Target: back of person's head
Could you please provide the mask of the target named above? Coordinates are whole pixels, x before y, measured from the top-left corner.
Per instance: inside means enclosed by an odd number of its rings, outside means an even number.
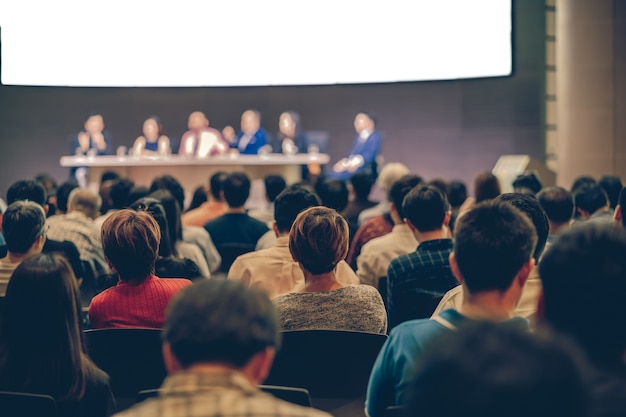
[[[64,213],[68,211],[67,206],[69,195],[74,189],[78,188],[78,184],[74,181],[67,181],[62,184],[58,187],[56,197],[58,210]]]
[[[598,183],[594,184],[591,184],[580,187],[575,191],[574,196],[576,208],[577,210],[581,210],[591,215],[600,209],[608,206],[609,201],[605,191]]]
[[[579,343],[594,362],[614,366],[623,366],[623,358],[626,351],[626,333],[619,330],[626,320],[626,304],[624,300],[626,293],[626,230],[609,225],[586,223],[567,231],[547,250],[538,267],[543,284],[544,312],[545,320],[556,329],[572,337]]]
[[[113,181],[117,180],[121,178],[119,174],[117,172],[113,171],[106,171],[101,174],[100,182],[101,184],[108,181]]]
[[[278,195],[274,202],[274,218],[278,229],[280,233],[288,233],[298,214],[307,208],[320,205],[320,201],[316,195],[306,189],[298,187],[289,187]]]
[[[71,267],[63,255],[42,253],[26,258],[14,271],[9,282],[4,300],[3,318],[0,322],[0,389],[12,391],[31,392],[51,395],[58,400],[76,400],[82,397],[86,384],[86,366],[89,362],[83,352],[81,326],[79,322],[81,315],[80,291]]]
[[[501,194],[501,188],[500,183],[497,177],[490,172],[486,171],[479,174],[475,177],[474,182],[474,189],[475,199],[477,203],[488,200],[493,199]]]
[[[32,201],[18,200],[8,206],[2,217],[2,232],[9,252],[16,254],[26,254],[39,240],[42,246],[45,239],[46,225],[46,218],[42,207],[38,204]]]
[[[218,171],[211,176],[209,182],[210,192],[215,201],[222,201],[223,182],[227,178],[228,174],[222,171]]]
[[[427,348],[418,365],[415,376],[408,391],[407,416],[440,417],[474,416],[489,417],[522,417],[587,416],[587,395],[580,369],[578,356],[568,344],[552,336],[532,334],[510,325],[485,322],[477,322],[461,328],[456,332],[449,332]],[[454,400],[450,399],[450,392],[454,393]]]
[[[347,254],[349,241],[348,237],[349,231],[347,222],[339,213],[332,209],[325,207],[319,206],[309,208],[300,213],[292,225],[289,238],[289,247],[294,260],[300,263],[301,267],[314,275],[318,275],[332,271],[340,261],[344,260]]]
[[[132,190],[134,186],[134,182],[130,180],[126,179],[119,179],[114,182],[111,187],[110,192],[110,197],[112,205],[112,208],[117,210],[128,207],[134,200],[131,202],[129,197]]]
[[[346,183],[340,180],[327,178],[321,181],[318,181],[315,187],[316,192],[324,206],[331,208],[339,212],[343,211],[347,207],[349,196],[349,192]]]
[[[527,172],[517,176],[512,185],[515,193],[523,193],[535,196],[542,188],[542,184],[537,175],[533,172]]]
[[[599,180],[599,185],[603,188],[607,195],[610,203],[611,208],[614,209],[618,203],[619,194],[623,186],[621,179],[617,176],[611,175],[605,175]]]
[[[402,204],[402,210],[406,219],[420,232],[429,232],[441,229],[444,224],[446,216],[449,210],[449,205],[446,197],[436,188],[432,186],[420,186],[412,189],[405,197]]]
[[[243,172],[232,172],[225,178],[222,184],[224,198],[227,204],[232,208],[238,208],[243,207],[250,194],[250,189],[251,185],[249,177]]]
[[[268,348],[278,349],[280,342],[280,326],[277,313],[272,303],[266,295],[253,288],[247,288],[233,280],[203,280],[178,292],[169,304],[162,336],[165,343],[169,344],[172,352],[182,367],[187,368],[195,364],[210,363],[225,364],[240,368],[247,364],[254,356]]]
[[[539,203],[545,211],[550,221],[554,223],[561,224],[569,222],[573,218],[574,212],[574,200],[572,194],[567,190],[561,187],[554,186],[541,190],[537,195],[537,199]]]
[[[100,196],[88,189],[75,188],[70,194],[68,200],[68,211],[77,211],[82,213],[88,217],[94,219],[98,216],[102,201]]]
[[[165,211],[168,227],[170,244],[172,252],[176,255],[176,242],[182,240],[182,227],[181,214],[176,200],[168,190],[160,189],[150,193],[147,197],[153,198],[159,201]]]
[[[184,207],[185,192],[181,184],[173,176],[169,175],[164,175],[154,179],[152,183],[150,188],[150,192],[152,193],[158,190],[166,190],[170,192],[172,196],[176,199],[179,207],[179,211],[183,211]]]
[[[144,186],[135,186],[130,190],[128,198],[128,205],[129,205],[141,198],[145,197],[150,194],[150,191],[148,187]]]
[[[199,207],[208,200],[206,192],[206,188],[203,186],[197,186],[193,193],[192,199],[189,205],[185,211],[189,211],[195,209]]]
[[[427,184],[434,187],[439,190],[442,194],[446,196],[447,199],[447,193],[448,189],[447,184],[443,179],[439,178],[435,178],[435,179],[430,180]]]
[[[405,175],[409,174],[410,170],[402,163],[395,162],[385,164],[381,170],[376,181],[379,188],[386,192],[388,192],[392,185],[398,180]]]
[[[148,197],[144,197],[134,202],[129,208],[136,211],[144,211],[150,214],[158,223],[161,236],[159,247],[159,256],[164,257],[168,257],[172,255],[171,241],[169,235],[167,216],[164,208],[160,201],[154,198]]]
[[[273,202],[276,198],[286,187],[286,181],[282,176],[278,175],[269,175],[264,178],[265,187],[267,199],[269,202]]]
[[[35,176],[34,179],[41,184],[45,189],[48,195],[55,195],[56,191],[58,187],[56,180],[48,173],[40,173]]]
[[[534,227],[537,237],[535,248],[533,255],[533,259],[538,263],[545,247],[549,231],[549,220],[545,211],[534,197],[527,194],[519,193],[505,193],[496,198],[497,201],[502,201],[510,203],[516,208],[524,213],[531,221]]]
[[[496,290],[501,291],[507,290],[522,267],[530,260],[537,241],[537,236],[534,226],[526,215],[509,203],[495,200],[479,204],[459,218],[455,227],[454,254],[455,260],[466,287],[471,293]]]
[[[7,191],[7,204],[11,204],[16,201],[25,200],[32,201],[43,207],[46,203],[47,199],[47,195],[44,187],[38,182],[32,179],[28,179],[24,180],[20,180],[11,185]]]
[[[422,178],[416,175],[411,174],[407,174],[394,183],[388,193],[388,201],[394,205],[400,219],[404,219],[406,216],[402,207],[404,199],[409,192],[415,187],[422,183]]]
[[[580,176],[575,179],[570,190],[573,195],[580,188],[584,186],[590,185],[597,184],[597,182],[593,177],[584,175],[585,176]]]
[[[362,200],[366,200],[370,193],[374,183],[374,180],[370,172],[359,172],[351,176],[350,181],[356,199]]]
[[[467,198],[467,192],[466,185],[460,181],[455,180],[448,183],[447,195],[450,204],[453,209],[457,209],[464,203]]]
[[[154,273],[154,267],[158,254],[160,235],[159,225],[151,215],[145,212],[138,212],[127,209],[123,209],[114,213],[105,220],[102,226],[102,243],[105,256],[117,272],[122,280],[127,281],[133,280],[141,281]]]

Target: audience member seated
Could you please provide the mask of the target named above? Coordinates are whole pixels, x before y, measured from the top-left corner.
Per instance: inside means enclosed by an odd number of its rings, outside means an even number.
[[[291,227],[299,213],[307,208],[320,205],[319,199],[312,193],[303,188],[295,187],[290,187],[277,196],[274,206],[274,219],[273,232],[277,237],[274,247],[255,251],[239,256],[232,265],[228,273],[228,279],[240,280],[246,287],[254,287],[262,290],[272,299],[280,295],[299,290],[304,286],[305,282],[303,273],[297,262],[294,261],[289,248],[289,234]],[[345,262],[339,262],[335,271],[337,281],[346,284],[359,284],[358,279],[352,270]]]
[[[247,214],[244,205],[249,196],[250,190],[250,180],[244,172],[233,172],[228,175],[223,182],[223,194],[228,206],[226,213],[209,222],[204,226],[212,238],[222,258],[221,271],[227,272],[235,258],[227,259],[231,254],[225,252],[232,248],[237,247],[241,254],[253,251],[260,237],[269,230],[265,223],[251,217]]]
[[[626,255],[626,231],[609,225],[586,223],[564,233],[546,252],[539,266],[539,270],[543,284],[543,305],[545,322],[557,331],[573,339],[583,350],[594,369],[589,378],[593,401],[590,415],[606,417],[626,415],[626,367],[624,360],[626,349],[626,333],[620,330],[626,320]]]
[[[542,184],[537,176],[534,172],[525,172],[525,173],[518,175],[512,184],[513,188],[513,192],[518,193],[523,193],[528,194],[534,196],[543,188]]]
[[[143,122],[142,135],[138,137],[133,144],[131,152],[133,156],[151,156],[160,155],[162,156],[171,154],[171,145],[169,137],[163,134],[163,126],[160,120],[157,116],[151,116]]]
[[[192,195],[192,199],[185,211],[185,213],[191,210],[193,210],[199,207],[204,203],[208,201],[207,194],[208,189],[204,186],[197,186],[194,190]]]
[[[571,193],[564,188],[555,186],[543,189],[537,195],[537,200],[545,211],[549,221],[549,232],[546,243],[546,250],[558,237],[558,236],[570,228],[574,213],[574,199]]]
[[[209,127],[209,121],[203,112],[195,111],[190,114],[188,120],[188,131],[184,133],[181,139],[178,154],[184,156],[192,156],[202,158],[214,155],[219,155],[225,153],[228,149],[228,145],[222,137],[221,133],[217,130]]]
[[[449,224],[449,227],[452,233],[454,232],[454,224],[458,217],[460,208],[463,204],[467,198],[467,191],[466,186],[463,182],[456,180],[449,182],[447,188],[447,195],[451,209],[451,216]]]
[[[390,329],[407,320],[429,317],[444,294],[458,284],[450,268],[449,259],[453,244],[448,227],[450,212],[446,197],[437,189],[431,186],[418,186],[409,191],[402,203],[402,210],[406,219],[406,223],[413,233],[419,245],[415,251],[395,258],[390,262],[387,273],[387,305]]]
[[[169,225],[170,228],[176,228],[176,233],[171,232],[170,238],[176,237],[177,241],[184,241],[195,245],[201,250],[210,271],[214,272],[218,270],[221,262],[221,257],[216,248],[209,233],[202,226],[192,226],[194,225],[183,226],[180,213],[184,205],[185,193],[181,184],[172,175],[163,175],[152,180],[150,191],[165,190],[169,191],[178,204],[178,210],[174,210],[171,206],[165,205],[166,213],[169,217],[176,216],[175,223]]]
[[[614,210],[618,203],[619,194],[623,186],[621,179],[617,176],[611,175],[605,175],[600,179],[599,184],[605,191],[609,200],[611,209]]]
[[[104,257],[100,232],[100,228],[95,224],[94,219],[98,216],[101,200],[99,196],[87,189],[76,188],[70,194],[68,202],[68,209],[67,214],[51,217],[48,221],[48,230],[47,234],[50,238],[61,241],[66,240],[73,242],[79,251],[81,260],[90,264],[93,271],[102,273],[108,271],[108,265]]]
[[[500,183],[497,177],[488,171],[480,173],[474,178],[474,193],[475,197],[471,197],[467,198],[459,210],[459,214],[461,214],[468,210],[476,204],[485,201],[493,199],[500,195],[502,192]]]
[[[102,225],[102,234],[104,253],[111,266],[119,275],[120,280],[117,285],[95,296],[90,304],[88,312],[92,328],[132,327],[163,328],[166,307],[171,297],[182,288],[192,283],[186,279],[162,279],[154,275],[155,263],[158,258],[158,250],[161,237],[158,223],[150,214],[124,209],[113,214]]]
[[[10,391],[49,395],[55,399],[60,416],[85,417],[103,417],[107,415],[107,405],[111,397],[107,375],[93,364],[83,349],[81,330],[81,313],[80,294],[76,279],[67,260],[59,254],[39,254],[26,259],[15,271],[9,284],[4,302],[3,320],[0,320],[0,391]]]
[[[354,128],[356,132],[352,148],[347,156],[333,165],[331,177],[340,180],[346,180],[355,173],[362,172],[368,172],[374,179],[377,174],[376,158],[380,149],[382,141],[382,137],[376,129],[376,119],[371,113],[363,112],[359,112],[354,119]]]
[[[387,324],[385,308],[381,297],[377,290],[368,285],[345,285],[337,280],[336,272],[338,263],[344,259],[348,250],[348,228],[346,220],[334,210],[322,206],[309,208],[299,214],[294,222],[289,235],[289,248],[294,260],[298,263],[304,275],[304,286],[296,292],[279,296],[273,300],[278,310],[283,330],[300,330],[321,329],[355,331],[386,334]]]
[[[368,209],[363,210],[359,215],[358,222],[360,227],[369,219],[376,216],[382,215],[389,212],[389,202],[386,197],[392,185],[403,176],[410,173],[409,169],[404,164],[395,162],[386,164],[381,170],[375,183],[385,196],[385,198],[376,205]]]
[[[262,383],[268,375],[277,349],[280,343],[279,324],[275,310],[266,296],[259,291],[245,288],[233,281],[211,280],[199,283],[187,288],[175,297],[168,309],[163,336],[163,357],[168,374],[159,391],[159,396],[145,401],[115,416],[117,417],[162,416],[168,415],[180,417],[218,416],[229,417],[239,416],[326,417],[330,415],[312,408],[304,408],[278,399],[259,390],[258,385]]]
[[[0,296],[4,296],[13,271],[28,257],[35,254],[41,253],[46,239],[46,219],[43,209],[37,203],[29,201],[16,201],[7,208],[2,217],[2,229],[8,251],[6,256],[0,260]]]
[[[316,182],[315,189],[316,193],[322,202],[322,205],[335,210],[340,213],[345,209],[348,203],[349,192],[346,184],[344,181],[328,178]]]
[[[479,204],[458,219],[453,251],[450,255],[450,266],[455,276],[461,284],[466,296],[460,310],[449,309],[430,319],[412,320],[403,323],[392,329],[373,367],[369,383],[366,404],[367,415],[371,417],[383,417],[387,406],[404,404],[416,364],[420,362],[425,348],[439,337],[473,321],[490,321],[506,323],[523,328],[529,328],[526,319],[514,317],[514,309],[520,297],[523,286],[534,264],[532,257],[537,238],[534,228],[528,217],[506,202],[493,201]],[[454,401],[454,393],[450,398]]]
[[[228,175],[226,172],[218,171],[211,176],[209,182],[209,188],[207,192],[208,201],[202,204],[197,208],[190,210],[182,215],[181,220],[183,226],[195,226],[202,227],[210,221],[220,216],[226,212],[227,208],[222,192],[223,188],[223,182]]]
[[[570,191],[574,196],[579,189],[584,187],[588,185],[598,185],[597,181],[592,177],[587,175],[583,175],[576,178],[573,183]],[[576,208],[574,215],[574,222],[577,223],[581,221],[579,212]]]
[[[282,176],[276,175],[269,175],[264,178],[265,191],[265,195],[267,202],[266,208],[255,210],[251,210],[247,213],[252,217],[253,217],[265,223],[270,227],[272,222],[274,221],[274,202],[276,198],[286,187],[286,181]]]
[[[131,200],[131,190],[133,190],[134,182],[127,179],[120,178],[112,181],[109,191],[110,207],[109,209],[97,218],[95,220],[96,225],[101,228],[103,222],[112,214],[117,211],[127,207],[135,200]]]
[[[480,416],[485,417],[551,417],[558,416],[587,417],[587,393],[576,356],[569,345],[553,337],[542,335],[533,335],[511,326],[505,326],[492,323],[482,323],[467,326],[444,336],[430,347],[423,357],[409,389],[406,416],[436,417]]]
[[[56,210],[54,215],[58,215],[67,214],[67,207],[69,195],[74,189],[78,188],[78,184],[74,181],[67,181],[60,185],[57,190],[56,195]],[[51,215],[47,217],[52,217]]]
[[[580,221],[604,224],[609,224],[613,223],[613,212],[610,207],[610,203],[604,189],[598,184],[593,184],[580,187],[574,192],[574,196],[576,208]]]
[[[614,222],[616,226],[622,227],[626,227],[626,219],[622,211],[622,207],[626,207],[626,187],[623,187],[619,195],[618,204],[616,207],[614,215]]]
[[[370,285],[378,288],[378,279],[387,276],[387,272],[390,262],[396,258],[414,251],[417,247],[418,243],[412,230],[403,220],[406,216],[402,208],[402,204],[405,197],[411,190],[423,181],[419,176],[409,174],[403,177],[392,186],[389,192],[390,210],[390,215],[394,223],[391,233],[372,239],[364,245],[357,260],[357,275],[361,283]]]
[[[40,205],[46,214],[48,210],[46,202],[46,197],[45,190],[42,185],[33,180],[20,180],[10,186],[7,192],[7,203],[11,204],[16,201],[25,200],[31,201]],[[83,264],[80,259],[80,255],[74,243],[67,241],[58,241],[51,239],[46,239],[42,251],[46,253],[58,252],[64,255],[71,264],[74,274],[79,280],[83,278],[84,274]]]
[[[235,136],[232,127],[230,129],[224,128],[224,138],[229,142],[231,147],[236,149],[242,154],[257,155],[260,148],[264,146],[268,143],[268,139],[266,131],[261,126],[261,113],[256,110],[250,109],[243,112],[240,124],[241,131]]]
[[[537,236],[537,242],[533,254],[535,265],[538,265],[545,247],[549,230],[549,221],[545,212],[537,200],[533,197],[527,194],[513,193],[506,193],[497,197],[495,200],[509,203],[526,215],[531,221],[535,229]],[[532,328],[534,327],[536,320],[538,302],[542,289],[542,284],[538,270],[535,266],[531,272],[523,288],[521,297],[515,309],[515,315],[529,320]],[[433,315],[433,317],[445,310],[451,308],[460,309],[464,301],[464,293],[461,286],[448,291],[439,304]]]
[[[41,184],[45,189],[47,198],[46,203],[48,207],[47,217],[55,215],[57,211],[57,195],[56,197],[58,186],[56,181],[49,173],[40,173],[34,177],[35,181]]]
[[[350,230],[350,236],[354,236],[359,226],[358,219],[361,212],[378,204],[368,199],[373,185],[373,179],[370,173],[362,172],[353,174],[350,178],[349,202],[345,209],[341,212],[342,216],[347,220]]]

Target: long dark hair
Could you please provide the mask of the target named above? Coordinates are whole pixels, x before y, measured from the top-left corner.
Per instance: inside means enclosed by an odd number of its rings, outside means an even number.
[[[3,317],[0,321],[0,390],[27,392],[51,395],[57,400],[70,401],[80,400],[84,396],[89,372],[96,366],[85,355],[80,320],[82,309],[77,281],[70,265],[66,259],[58,254],[47,254],[43,253],[25,259],[13,273],[9,282],[4,300]]]

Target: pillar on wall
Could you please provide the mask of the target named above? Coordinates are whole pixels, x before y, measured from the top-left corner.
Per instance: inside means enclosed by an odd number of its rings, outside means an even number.
[[[624,47],[623,26],[625,8],[618,6],[619,0],[592,1],[586,0],[556,0],[556,99],[558,104],[557,123],[558,138],[556,147],[557,163],[557,184],[569,188],[577,176],[587,174],[598,178],[605,174],[616,174],[626,180],[626,159],[624,130],[619,126],[624,116],[624,85],[626,74],[617,70],[624,67],[624,53],[618,50]]]

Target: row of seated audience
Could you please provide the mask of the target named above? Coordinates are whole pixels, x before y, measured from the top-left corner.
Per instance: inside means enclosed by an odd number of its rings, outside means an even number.
[[[476,177],[475,198],[466,198],[463,183],[426,182],[400,164],[387,164],[377,180],[387,197],[376,206],[366,200],[373,181],[357,174],[352,179],[352,205],[348,205],[349,186],[339,180],[320,180],[314,188],[306,184],[288,185],[273,176],[266,179],[268,208],[274,214],[270,229],[266,210],[246,212],[250,181],[244,173],[217,173],[211,177],[206,201],[181,215],[185,192],[172,176],[157,177],[150,188],[137,193],[128,179],[112,179],[101,196],[65,183],[56,192],[56,214],[46,219],[48,197],[42,185],[34,180],[20,181],[9,189],[1,228],[8,252],[0,261],[3,311],[0,320],[0,390],[52,394],[63,416],[106,415],[110,394],[106,375],[89,360],[82,343],[80,285],[89,270],[96,276],[101,292],[92,299],[87,312],[91,328],[140,327],[163,329],[164,359],[169,374],[159,396],[122,413],[127,416],[168,413],[179,415],[234,415],[247,410],[274,410],[273,415],[326,415],[320,412],[283,403],[255,389],[267,376],[280,339],[279,331],[325,329],[389,334],[372,369],[365,404],[367,416],[382,417],[390,406],[403,405],[416,415],[539,415],[614,416],[626,414],[625,337],[618,330],[626,315],[622,300],[626,293],[626,235],[622,208],[626,201],[626,191],[617,177],[582,178],[568,191],[559,187],[543,188],[534,173],[520,176],[513,184],[515,193],[501,194],[497,178],[486,172]],[[345,259],[353,253],[356,272]],[[34,322],[42,331],[26,332]]]

